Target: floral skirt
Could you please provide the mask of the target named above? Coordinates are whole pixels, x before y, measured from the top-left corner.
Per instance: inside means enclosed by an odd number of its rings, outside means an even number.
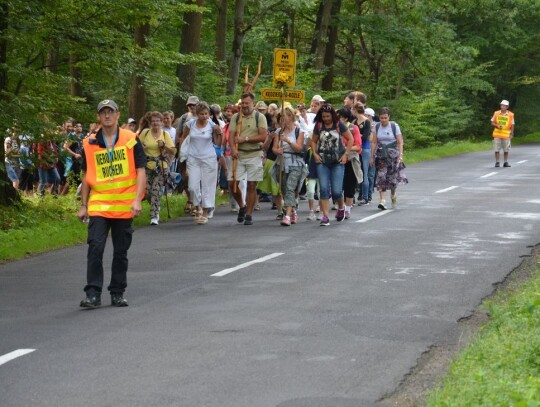
[[[405,173],[405,164],[399,160],[399,150],[392,148],[388,148],[383,157],[381,155],[382,150],[379,148],[375,154],[375,162],[377,173],[375,181],[375,187],[380,191],[385,191],[388,189],[394,189],[401,184],[407,184],[408,180]]]

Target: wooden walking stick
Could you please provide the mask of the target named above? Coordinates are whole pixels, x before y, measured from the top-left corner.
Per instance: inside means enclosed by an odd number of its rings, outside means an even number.
[[[160,147],[160,155],[159,160],[161,164],[162,173],[164,184],[165,192],[166,204],[168,219],[170,219],[171,218],[168,198],[167,185],[167,178],[163,162],[165,157],[164,154],[164,147]]]
[[[279,137],[279,146],[283,148],[283,143],[281,139],[281,135],[284,133],[285,115],[285,108],[284,104],[285,96],[284,88],[282,86],[281,91],[281,102],[282,106],[281,113],[281,118],[280,122],[281,130]],[[281,197],[282,191],[282,176],[283,166],[284,154],[282,154],[280,158],[279,173],[279,179],[278,192]]]

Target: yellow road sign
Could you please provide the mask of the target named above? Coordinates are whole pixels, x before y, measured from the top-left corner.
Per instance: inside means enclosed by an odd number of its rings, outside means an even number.
[[[297,51],[294,49],[282,49],[276,48],[274,51],[273,80],[275,86],[295,87],[295,79],[296,59]]]
[[[261,95],[262,99],[267,100],[274,100],[278,101],[282,99],[282,94],[280,89],[262,88],[261,91]],[[304,101],[305,97],[305,90],[293,90],[287,89],[289,90],[285,90],[285,95],[284,100],[295,101]]]

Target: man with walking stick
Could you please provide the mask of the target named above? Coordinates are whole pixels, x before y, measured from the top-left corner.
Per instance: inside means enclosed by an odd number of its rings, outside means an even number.
[[[238,214],[237,221],[246,225],[253,225],[252,215],[256,203],[257,197],[256,187],[257,183],[263,179],[263,152],[260,145],[265,141],[267,133],[267,124],[266,117],[255,110],[254,107],[255,95],[251,92],[246,92],[241,95],[241,112],[235,114],[231,119],[229,131],[230,131],[229,144],[231,151],[231,155],[237,162],[235,170],[229,177],[229,181],[238,181],[245,178],[247,181],[247,188],[246,203],[243,202],[242,195],[240,190],[237,185],[233,190],[233,195],[240,208]]]
[[[146,186],[145,166],[146,158],[141,143],[133,132],[119,127],[118,120],[120,115],[117,104],[112,100],[102,100],[97,107],[100,130],[83,141],[82,169],[83,173],[81,192],[81,207],[77,215],[82,222],[89,218],[88,232],[87,283],[84,289],[86,296],[80,303],[81,308],[94,308],[101,305],[101,295],[104,277],[103,262],[103,254],[108,234],[110,230],[114,251],[112,264],[111,281],[108,289],[111,295],[111,306],[124,307],[129,305],[123,296],[127,283],[128,262],[127,253],[132,241],[132,219],[140,215],[142,208],[141,202],[144,197]]]

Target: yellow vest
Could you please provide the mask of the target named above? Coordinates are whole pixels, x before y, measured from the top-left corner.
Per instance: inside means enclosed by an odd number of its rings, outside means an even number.
[[[125,129],[119,129],[118,139],[112,152],[112,161],[106,149],[99,146],[95,134],[83,140],[83,144],[87,167],[85,176],[90,189],[90,195],[88,203],[88,215],[108,218],[127,219],[132,218],[131,207],[137,192],[137,174],[135,165],[134,148],[137,142],[135,133]]]
[[[503,114],[500,110],[495,112],[493,119],[493,122],[498,125],[502,125],[502,129],[496,128],[494,129],[492,134],[493,138],[501,138],[506,139],[510,137],[511,131],[512,126],[514,122],[514,114],[508,110],[506,114]]]

